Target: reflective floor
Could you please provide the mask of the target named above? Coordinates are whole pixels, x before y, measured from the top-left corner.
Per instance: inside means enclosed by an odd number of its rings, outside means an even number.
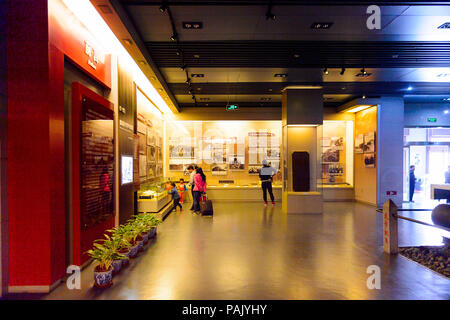
[[[190,211],[170,215],[158,230],[158,236],[145,251],[114,279],[114,284],[110,289],[102,290],[92,288],[92,265],[82,271],[82,289],[69,291],[64,283],[48,295],[27,297],[49,299],[450,299],[450,280],[443,277],[401,256],[390,256],[383,253],[381,236],[382,216],[372,207],[357,203],[326,203],[324,215],[282,215],[280,206],[265,209],[261,203],[226,203],[216,202],[214,219],[191,215]],[[439,245],[442,237],[434,235],[431,228],[399,221],[400,246],[421,245]],[[366,270],[369,265],[378,265],[381,269],[381,290],[368,290],[366,283],[368,276]],[[429,213],[420,213],[426,220]]]

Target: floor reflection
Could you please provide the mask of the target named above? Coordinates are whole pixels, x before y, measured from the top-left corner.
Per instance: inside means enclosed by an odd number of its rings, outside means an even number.
[[[325,203],[324,215],[282,215],[280,205],[265,208],[259,203],[230,203],[216,202],[214,206],[215,215],[212,219],[194,215],[189,211],[170,215],[158,230],[158,236],[143,253],[115,278],[113,287],[99,292],[92,289],[92,265],[82,272],[83,278],[82,291],[70,291],[63,285],[43,298],[48,299],[450,299],[450,281],[403,257],[384,255],[382,248],[382,215],[375,212],[376,208],[356,203]],[[430,228],[401,221],[399,225],[400,246],[441,244],[441,238]],[[382,274],[382,290],[369,290],[366,285],[367,269],[371,264],[380,266]],[[421,216],[427,220],[425,213],[409,213],[415,217]]]

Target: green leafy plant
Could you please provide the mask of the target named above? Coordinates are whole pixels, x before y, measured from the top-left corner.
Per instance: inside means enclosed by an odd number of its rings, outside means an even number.
[[[111,267],[114,260],[127,259],[127,257],[122,254],[118,252],[119,245],[120,245],[118,241],[114,239],[107,235],[105,235],[105,239],[96,240],[93,245],[93,249],[87,251],[87,254],[97,262],[98,264],[96,268],[99,271],[108,271]]]

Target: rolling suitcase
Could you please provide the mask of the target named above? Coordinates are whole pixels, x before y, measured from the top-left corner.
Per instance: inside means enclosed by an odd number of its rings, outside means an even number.
[[[205,194],[201,197],[200,201],[199,206],[200,204],[200,212],[202,216],[212,216],[213,214],[213,208],[212,201],[207,199],[207,195]]]

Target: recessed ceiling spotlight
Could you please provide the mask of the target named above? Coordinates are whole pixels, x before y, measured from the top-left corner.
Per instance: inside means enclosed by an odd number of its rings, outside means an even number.
[[[203,23],[201,22],[182,22],[182,25],[184,29],[202,29],[203,27]]]
[[[177,33],[175,33],[169,38],[173,41],[176,41],[177,39],[177,35],[178,37]]]
[[[326,75],[330,74],[329,73],[327,68],[324,68],[323,73]]]
[[[158,91],[163,92],[163,89],[161,88],[159,88]]]
[[[194,54],[193,57],[197,59],[201,57],[200,56],[199,54]]]
[[[268,11],[266,14],[266,20],[275,20],[276,18],[276,17],[272,12]]]
[[[370,73],[369,73],[364,69],[366,68],[362,68],[360,73],[356,74],[357,77],[368,77],[372,74]]]
[[[363,94],[362,99],[366,99],[366,95],[364,95]]]
[[[297,58],[296,59],[300,57],[300,56],[301,55],[297,54],[292,55],[295,57],[293,58]]]
[[[443,98],[442,101],[450,101],[450,97],[448,98]]]
[[[406,89],[409,91],[410,91],[414,88],[411,86],[410,86]]]
[[[180,56],[181,55],[181,51],[179,50],[177,50],[176,53],[177,56]]]
[[[164,13],[167,9],[167,6],[164,4],[159,7],[160,12]]]
[[[131,46],[133,44],[132,40],[128,39],[126,39],[122,40],[128,45]]]
[[[277,74],[274,74],[274,77],[286,78],[288,75],[287,73],[281,73]]]
[[[450,29],[450,22],[447,22],[443,24],[438,27],[438,29]]]
[[[204,74],[191,74],[192,79],[193,78],[197,77],[198,78],[203,78],[204,76]]]
[[[343,75],[344,74],[346,69],[343,67],[341,70],[340,75]]]
[[[269,88],[268,91],[271,92],[274,90],[271,88]]]
[[[154,81],[156,80],[156,77],[152,76],[149,78]]]
[[[313,29],[329,29],[333,24],[333,22],[314,22],[311,26],[310,28]]]
[[[441,73],[436,76],[441,78],[442,77],[449,77],[450,75],[450,73]]]
[[[445,110],[444,113],[444,114],[448,114],[449,112],[449,110]]]
[[[187,78],[186,82],[188,85],[191,81],[191,79],[189,78]]]
[[[262,96],[261,101],[271,101],[271,98],[269,97],[263,97]]]

